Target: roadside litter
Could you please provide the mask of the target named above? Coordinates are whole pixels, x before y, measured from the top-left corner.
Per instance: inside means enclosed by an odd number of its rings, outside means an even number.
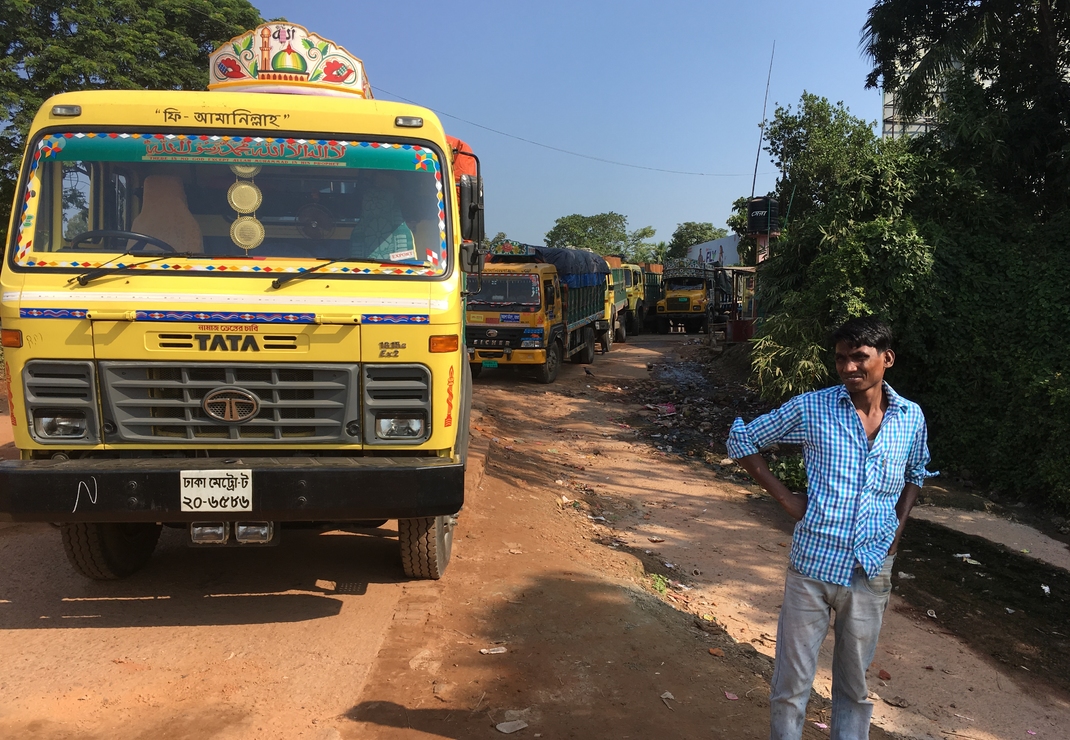
[[[528,724],[522,720],[512,720],[514,721],[501,722],[496,725],[496,729],[503,734],[511,734],[520,730],[528,727]]]
[[[481,648],[479,652],[482,654],[489,655],[503,654],[507,652],[507,648],[500,646],[489,648]]]

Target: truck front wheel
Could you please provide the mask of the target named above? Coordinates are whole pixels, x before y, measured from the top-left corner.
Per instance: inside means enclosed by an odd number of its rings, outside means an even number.
[[[547,349],[546,359],[544,363],[536,368],[535,374],[538,382],[545,384],[549,384],[555,381],[561,366],[562,356],[562,350],[560,342],[554,341]]]
[[[626,342],[627,338],[627,320],[624,318],[620,318],[615,334],[614,339],[616,341],[622,343]]]
[[[441,578],[450,560],[455,517],[450,515],[444,516],[398,519],[398,529],[402,563],[405,574],[410,578],[431,579],[437,580]]]
[[[469,363],[470,368],[472,377],[474,379],[479,377],[483,369],[482,364],[480,363]]]
[[[84,576],[96,580],[116,580],[133,574],[148,562],[157,544],[162,528],[161,524],[149,523],[68,523],[61,525],[61,535],[66,556],[74,569]]]

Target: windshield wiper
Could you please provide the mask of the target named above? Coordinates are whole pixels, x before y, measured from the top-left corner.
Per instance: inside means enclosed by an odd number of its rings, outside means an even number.
[[[332,259],[317,265],[306,270],[281,276],[274,279],[271,284],[272,288],[277,289],[294,280],[300,279],[310,274],[335,264],[346,262],[355,262],[377,264],[385,264],[390,262],[384,260],[356,257],[346,257],[342,258]]]
[[[139,253],[132,250],[127,250],[99,267],[89,271],[67,281],[68,286],[71,282],[76,282],[81,286],[85,286],[90,282],[104,275],[131,270],[141,265],[148,264],[174,258],[191,258],[195,254],[191,252],[174,252],[138,262],[133,264],[111,267],[109,265],[126,256],[133,256]]]

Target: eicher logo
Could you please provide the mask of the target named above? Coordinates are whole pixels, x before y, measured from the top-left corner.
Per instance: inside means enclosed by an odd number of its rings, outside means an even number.
[[[454,396],[454,389],[455,375],[453,365],[450,369],[447,382],[447,413],[444,422],[444,427],[451,427],[453,422],[452,416]]]
[[[246,351],[259,352],[260,348],[254,335],[248,334],[244,335],[238,334],[195,334],[194,338],[198,343],[198,350],[203,351],[245,352]]]

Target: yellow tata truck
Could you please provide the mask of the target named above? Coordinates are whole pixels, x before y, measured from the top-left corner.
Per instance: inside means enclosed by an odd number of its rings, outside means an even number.
[[[610,272],[606,288],[605,320],[609,329],[598,337],[603,353],[609,352],[614,341],[625,342],[627,337],[626,320],[626,312],[628,301],[626,282],[627,270],[622,267],[619,259],[607,258],[607,262],[610,266]]]
[[[553,383],[565,358],[582,365],[594,362],[596,342],[612,343],[612,325],[608,319],[615,302],[609,281],[610,269],[603,258],[586,250],[550,248],[504,241],[487,255],[479,289],[467,295],[467,321],[465,341],[473,376],[478,376],[484,368],[512,367],[531,370],[539,383]]]
[[[427,108],[373,100],[360,59],[298,25],[269,23],[225,44],[212,55],[209,92],[102,91],[61,94],[45,102],[30,129],[0,275],[2,342],[17,460],[0,462],[0,521],[57,523],[68,559],[77,571],[93,579],[122,578],[146,564],[164,526],[183,528],[191,545],[257,547],[276,543],[284,526],[373,526],[397,518],[402,568],[409,577],[439,578],[449,562],[456,516],[463,506],[472,383],[463,344],[464,271],[479,269],[474,245],[482,238],[479,178],[454,178],[456,167],[441,123]]]
[[[621,263],[626,294],[626,304],[622,310],[622,319],[625,336],[628,334],[637,335],[641,333],[646,317],[646,287],[642,268],[639,264]]]
[[[688,333],[696,333],[701,330],[709,335],[715,324],[723,324],[727,319],[726,302],[731,294],[731,289],[724,271],[720,266],[693,260],[678,259],[666,261],[662,283],[664,295],[656,302],[657,329],[660,334],[668,333],[675,327],[679,327]]]

